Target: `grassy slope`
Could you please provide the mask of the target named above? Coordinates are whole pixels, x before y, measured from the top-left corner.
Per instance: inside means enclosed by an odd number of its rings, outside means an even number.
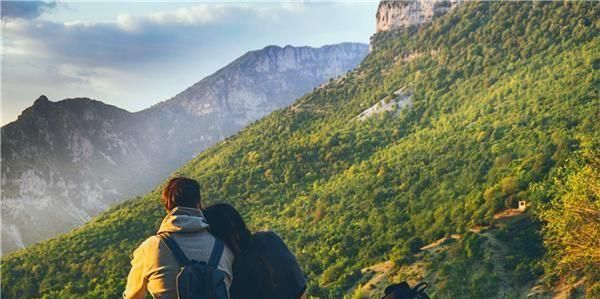
[[[388,259],[406,259],[408,245],[421,242],[429,243],[448,233],[463,233],[471,226],[488,222],[494,212],[514,200],[525,197],[534,203],[544,200],[544,196],[530,192],[529,183],[546,180],[570,152],[590,140],[598,130],[598,24],[599,4],[591,2],[575,3],[520,3],[470,3],[418,30],[381,34],[375,37],[376,49],[355,72],[301,98],[293,107],[276,112],[200,155],[178,172],[199,179],[208,202],[227,201],[239,208],[256,229],[269,228],[278,231],[295,251],[311,279],[311,294],[338,298],[359,279],[360,268]],[[116,297],[122,291],[132,250],[156,229],[164,213],[157,202],[160,194],[156,191],[111,209],[80,229],[24,250],[9,255],[2,260],[2,295],[6,298],[46,297],[77,298]],[[414,107],[398,116],[389,113],[363,122],[353,121],[355,116],[399,88],[408,88],[414,92]],[[520,267],[532,267],[536,253],[515,253]],[[461,288],[449,283],[440,287],[439,294],[455,294]],[[465,272],[467,281],[478,282],[480,273]],[[412,53],[424,53],[414,60],[405,61],[400,57]],[[480,291],[475,284],[471,293],[462,293],[467,297]]]

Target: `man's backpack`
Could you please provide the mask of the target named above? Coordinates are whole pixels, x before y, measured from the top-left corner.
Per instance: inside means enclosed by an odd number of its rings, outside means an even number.
[[[225,283],[226,273],[218,269],[219,262],[224,250],[224,243],[216,237],[215,242],[210,258],[208,262],[189,260],[169,233],[162,233],[158,235],[176,259],[181,269],[177,276],[177,294],[179,299],[228,299],[228,291]]]
[[[429,299],[429,297],[424,291],[429,285],[428,283],[424,282],[419,283],[413,288],[410,287],[407,282],[403,282],[391,285],[387,287],[384,292],[385,296],[381,299]]]

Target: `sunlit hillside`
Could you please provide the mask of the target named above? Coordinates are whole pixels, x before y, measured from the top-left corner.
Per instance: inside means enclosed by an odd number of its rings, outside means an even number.
[[[598,83],[600,40],[598,33],[599,2],[469,2],[419,28],[379,33],[372,38],[373,50],[356,70],[313,91],[286,108],[275,112],[204,152],[177,172],[198,179],[208,204],[223,201],[235,204],[255,229],[271,229],[279,233],[295,252],[310,280],[309,295],[322,298],[343,298],[373,278],[364,269],[390,260],[394,267],[420,267],[414,274],[433,279],[429,293],[436,298],[518,298],[529,292],[548,271],[541,262],[545,252],[536,214],[552,196],[546,188],[534,187],[550,184],[575,151],[596,147],[600,130]],[[2,295],[8,298],[116,298],[123,290],[133,249],[156,230],[164,212],[159,202],[159,185],[154,192],[126,202],[100,215],[82,228],[30,248],[10,254],[2,260]],[[486,233],[473,231],[496,223],[495,215],[513,207],[522,199],[529,207],[516,222]],[[461,235],[437,255],[425,259],[427,245],[452,235]],[[594,281],[589,279],[583,289],[592,288]]]

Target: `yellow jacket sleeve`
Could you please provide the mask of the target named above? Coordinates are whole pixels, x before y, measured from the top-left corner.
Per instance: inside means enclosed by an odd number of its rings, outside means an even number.
[[[133,258],[131,262],[131,269],[127,279],[127,283],[126,288],[123,294],[123,298],[128,299],[144,299],[147,290],[148,278],[147,279],[145,260],[146,262],[145,253],[145,248],[146,242],[144,242],[135,250],[133,254]]]

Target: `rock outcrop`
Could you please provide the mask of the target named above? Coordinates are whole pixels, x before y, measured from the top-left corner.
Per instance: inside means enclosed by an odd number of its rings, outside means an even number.
[[[379,5],[376,16],[376,32],[388,31],[396,29],[419,25],[429,22],[435,17],[444,14],[453,9],[463,1],[458,0],[442,1],[424,0],[406,1],[394,0],[382,0]]]

